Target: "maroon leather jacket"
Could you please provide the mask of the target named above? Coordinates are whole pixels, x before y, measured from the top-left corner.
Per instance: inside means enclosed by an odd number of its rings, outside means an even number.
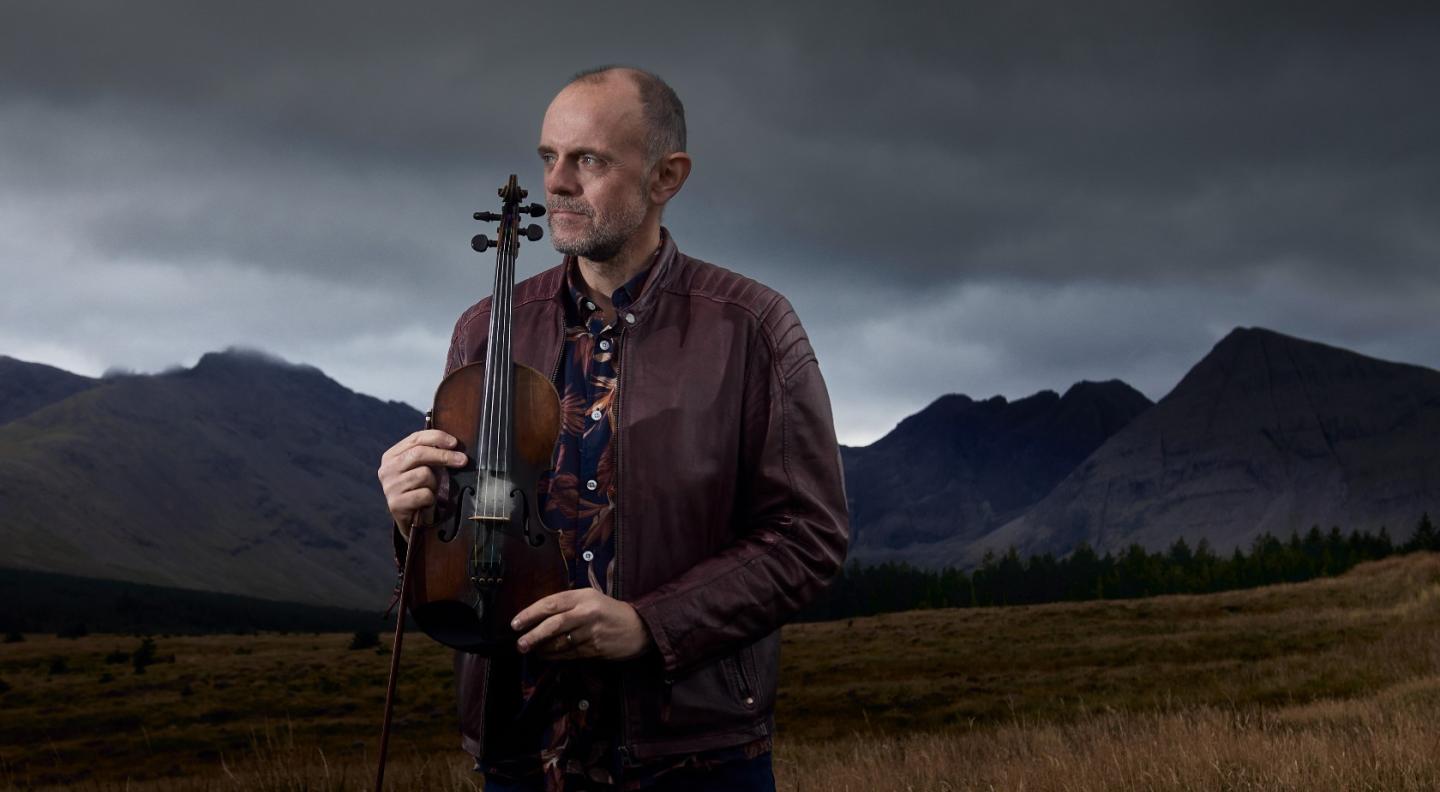
[[[620,664],[622,726],[618,741],[621,760],[633,761],[741,744],[773,733],[780,646],[779,626],[815,596],[844,562],[849,536],[847,503],[829,399],[811,344],[789,302],[774,290],[726,269],[681,254],[667,232],[642,295],[622,318],[625,349],[615,407],[616,581],[612,595],[634,605],[659,649]],[[513,358],[555,379],[563,343],[563,263],[515,285]],[[489,664],[484,658],[457,652],[456,671],[463,748],[482,756]],[[456,324],[445,370],[484,359],[491,299],[486,298],[463,313]]]

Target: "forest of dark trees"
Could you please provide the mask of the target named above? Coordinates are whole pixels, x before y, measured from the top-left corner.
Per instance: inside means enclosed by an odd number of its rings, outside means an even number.
[[[1022,560],[1013,547],[1002,557],[988,552],[980,565],[968,574],[960,569],[927,570],[893,562],[866,567],[854,562],[833,579],[827,591],[798,616],[797,621],[821,621],[916,609],[1030,604],[1063,601],[1133,598],[1180,593],[1203,593],[1306,580],[1343,573],[1359,563],[1416,551],[1440,551],[1440,536],[1427,513],[1421,517],[1407,542],[1396,545],[1383,525],[1376,534],[1365,530],[1346,534],[1336,525],[1326,532],[1315,526],[1302,536],[1297,531],[1284,541],[1267,533],[1257,537],[1247,553],[1238,548],[1228,555],[1216,554],[1203,538],[1194,548],[1180,538],[1166,552],[1149,552],[1135,543],[1120,554],[1100,556],[1086,543],[1061,559],[1047,553]]]

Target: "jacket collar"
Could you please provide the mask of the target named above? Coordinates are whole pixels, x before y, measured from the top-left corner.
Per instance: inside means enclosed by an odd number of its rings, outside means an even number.
[[[658,300],[658,296],[673,279],[681,264],[678,248],[668,230],[662,226],[660,247],[652,264],[639,298],[627,310],[636,316],[636,325],[641,324]],[[574,263],[574,256],[566,256],[561,265],[552,269],[551,282],[546,284],[546,291],[551,293],[559,309],[564,310],[568,287],[565,274]]]

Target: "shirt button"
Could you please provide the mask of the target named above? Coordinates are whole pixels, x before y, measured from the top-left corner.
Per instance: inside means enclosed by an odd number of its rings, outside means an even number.
[[[587,699],[580,699],[577,703],[577,707],[581,712],[588,710],[590,705]]]
[[[602,340],[598,343],[601,350],[610,350],[610,340]]]
[[[588,562],[593,560],[594,554],[592,550],[587,550],[582,553],[583,560]]]
[[[597,489],[598,485],[597,480],[591,479],[586,482],[587,489],[593,491]]]
[[[625,321],[629,324],[634,324],[636,320],[635,314],[631,313],[627,313],[625,316]]]
[[[599,409],[595,409],[590,415],[591,419],[597,421],[601,420],[603,414]]]

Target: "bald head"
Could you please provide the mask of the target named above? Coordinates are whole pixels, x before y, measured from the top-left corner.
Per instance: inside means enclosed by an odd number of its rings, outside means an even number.
[[[663,79],[651,72],[632,67],[611,65],[585,70],[575,75],[566,86],[581,85],[597,86],[612,81],[624,81],[633,86],[645,126],[647,161],[651,165],[668,154],[686,151],[686,129],[683,105],[675,92]]]

